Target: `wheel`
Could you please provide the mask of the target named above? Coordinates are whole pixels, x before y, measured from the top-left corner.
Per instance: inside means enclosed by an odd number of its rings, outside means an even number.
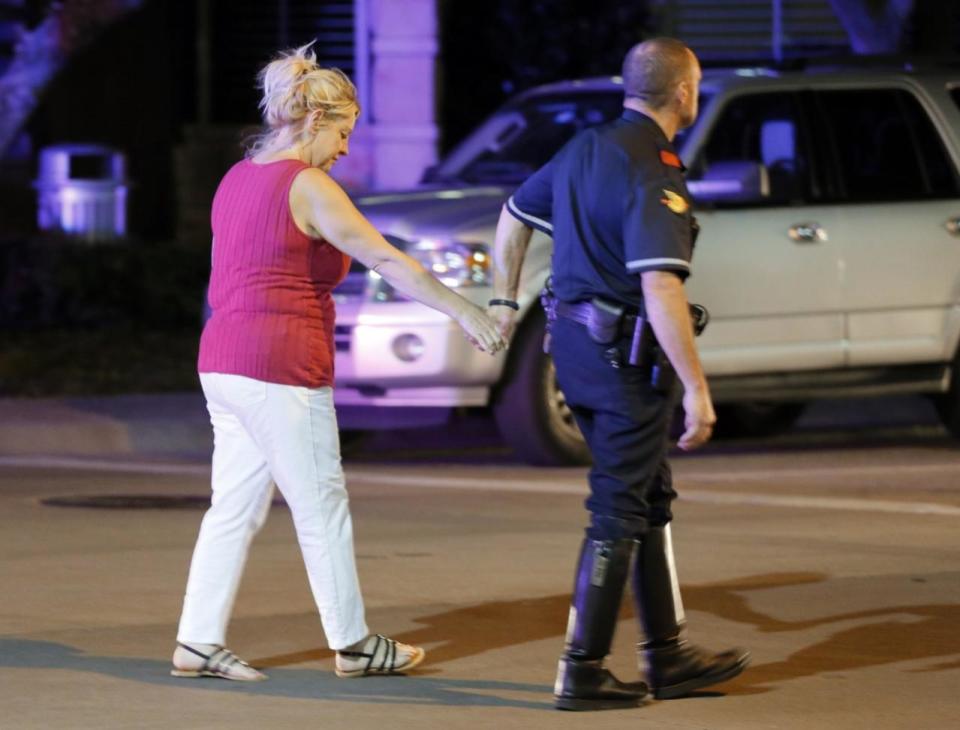
[[[341,429],[339,433],[340,451],[343,456],[351,456],[356,454],[360,449],[368,434],[366,431],[349,429]]]
[[[590,454],[564,396],[557,383],[555,367],[551,358],[541,351],[545,320],[542,310],[538,308],[527,317],[514,337],[503,377],[495,393],[493,409],[498,428],[505,442],[527,462],[539,465],[584,465],[590,463]]]
[[[745,402],[732,404],[722,404],[717,407],[717,435],[721,437],[758,437],[775,435],[785,432],[799,419],[806,407],[805,403],[786,403]]]
[[[933,396],[933,401],[940,419],[952,437],[960,439],[960,376],[960,355],[955,360],[952,370],[950,387],[947,392]]]

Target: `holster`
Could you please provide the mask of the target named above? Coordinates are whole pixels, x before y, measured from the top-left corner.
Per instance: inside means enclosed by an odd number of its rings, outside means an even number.
[[[589,303],[590,306],[585,308],[587,315],[587,319],[585,323],[589,337],[596,343],[604,345],[612,344],[621,337],[623,319],[626,312],[625,306],[594,297]]]
[[[548,313],[548,327],[558,316],[583,324],[592,341],[605,347],[604,355],[613,367],[629,366],[638,367],[649,361],[650,352],[655,340],[648,322],[636,309],[623,304],[596,297],[591,300],[571,303],[558,300],[549,291],[544,290],[542,297],[544,308]]]
[[[559,315],[584,325],[591,340],[602,345],[609,345],[615,343],[624,336],[624,326],[627,322],[627,306],[599,298],[594,298],[587,302],[568,303],[558,300],[553,294],[548,282],[541,294],[541,303],[546,316],[546,331],[544,341],[544,352],[549,354],[550,334],[553,324]],[[633,319],[631,315],[630,325]]]

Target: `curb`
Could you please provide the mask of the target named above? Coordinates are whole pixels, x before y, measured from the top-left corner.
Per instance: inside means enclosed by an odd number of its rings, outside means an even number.
[[[0,398],[0,455],[153,456],[209,457],[212,449],[212,434],[202,394],[198,392],[185,393],[151,394],[72,398]]]

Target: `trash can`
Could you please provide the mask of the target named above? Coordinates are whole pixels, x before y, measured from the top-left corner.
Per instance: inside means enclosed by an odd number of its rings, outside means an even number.
[[[40,153],[38,180],[33,184],[38,193],[38,225],[41,230],[62,232],[85,242],[94,243],[123,237],[126,232],[126,213],[127,183],[125,176],[125,159],[122,153],[105,146],[86,144],[62,144],[43,148]]]

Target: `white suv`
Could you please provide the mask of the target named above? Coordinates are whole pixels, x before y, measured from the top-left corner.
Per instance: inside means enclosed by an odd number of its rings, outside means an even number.
[[[677,138],[702,228],[687,289],[691,301],[707,305],[713,317],[699,345],[714,397],[727,419],[758,431],[784,425],[797,416],[804,401],[822,397],[924,392],[935,396],[946,426],[960,436],[960,378],[955,378],[960,318],[960,74],[879,71],[783,73],[748,69],[705,73],[699,122]],[[508,353],[494,358],[473,350],[449,319],[415,302],[407,301],[369,271],[356,267],[335,294],[338,300],[336,405],[344,427],[372,428],[435,422],[457,407],[491,406],[504,439],[533,463],[577,463],[588,455],[540,346],[543,320],[537,296],[549,271],[551,240],[538,233],[532,242],[519,297],[524,321]],[[511,192],[578,130],[619,116],[623,99],[619,78],[551,84],[522,94],[493,115],[432,171],[422,189],[362,197],[357,203],[382,232],[462,294],[481,305],[490,297],[490,246],[501,205]]]

